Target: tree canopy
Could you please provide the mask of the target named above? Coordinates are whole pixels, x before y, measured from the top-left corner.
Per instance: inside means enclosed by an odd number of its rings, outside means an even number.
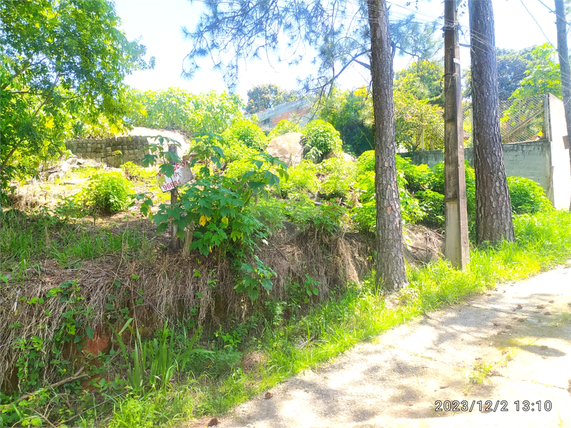
[[[131,120],[134,125],[160,129],[172,129],[186,132],[190,134],[221,133],[237,118],[243,118],[242,110],[243,104],[239,96],[234,94],[229,94],[225,92],[220,93],[213,91],[207,93],[197,94],[178,88],[171,88],[164,90],[137,92],[133,100],[139,104],[139,108],[133,109]]]
[[[66,138],[81,132],[86,125],[103,123],[112,131],[121,127],[128,93],[123,82],[124,76],[134,70],[150,66],[144,61],[145,47],[137,42],[129,41],[119,27],[120,21],[111,2],[104,0],[62,0],[57,2],[46,0],[0,2],[0,59],[1,118],[0,125],[0,188],[5,188],[8,180],[18,174],[34,173],[42,160],[59,152]]]
[[[257,85],[248,90],[247,95],[248,98],[246,108],[247,113],[251,114],[271,108],[284,103],[298,99],[298,95],[296,91],[292,90],[285,90],[274,84],[264,84],[260,85]]]
[[[221,70],[227,83],[232,87],[237,83],[241,60],[263,57],[267,52],[276,53],[283,47],[293,52],[289,63],[297,63],[304,58],[307,47],[316,51],[315,62],[319,64],[318,76],[308,78],[306,86],[329,88],[338,76],[354,62],[370,68],[370,40],[367,3],[363,1],[356,2],[327,0],[260,1],[239,0],[231,2],[212,1],[204,4],[205,9],[194,30],[183,29],[186,38],[193,42],[193,48],[184,60],[184,72],[190,76],[199,68],[198,59],[205,57],[212,58],[215,68]],[[441,46],[441,40],[436,36],[437,24],[418,22],[413,14],[390,22],[392,56],[398,53],[412,55],[421,59],[432,58]]]

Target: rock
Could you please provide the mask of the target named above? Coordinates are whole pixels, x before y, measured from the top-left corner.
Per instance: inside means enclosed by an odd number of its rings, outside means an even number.
[[[295,166],[299,164],[303,157],[303,146],[301,142],[303,135],[300,133],[286,133],[272,139],[266,149],[267,153],[282,160],[288,166]]]

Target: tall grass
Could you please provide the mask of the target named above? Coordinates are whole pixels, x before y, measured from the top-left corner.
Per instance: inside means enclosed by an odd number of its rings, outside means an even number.
[[[318,307],[313,308],[308,315],[300,319],[293,319],[283,327],[276,328],[269,322],[259,338],[250,342],[267,355],[267,361],[252,371],[245,371],[236,365],[230,373],[217,378],[203,377],[191,388],[193,415],[199,416],[207,414],[216,415],[225,412],[235,405],[306,369],[311,368],[328,360],[347,350],[359,342],[371,338],[420,314],[462,301],[466,297],[482,292],[502,281],[521,280],[566,261],[571,257],[571,214],[564,211],[521,216],[514,218],[517,240],[512,243],[504,243],[493,247],[472,249],[470,266],[464,271],[455,270],[448,262],[442,260],[409,271],[409,288],[399,293],[401,304],[395,307],[387,305],[385,297],[376,293],[372,281],[365,281],[363,285],[351,284],[344,292]],[[128,406],[122,405],[116,407],[112,422],[129,419]]]
[[[152,245],[151,240],[146,237],[145,233],[136,229],[128,229],[114,230],[108,226],[95,227],[86,223],[73,222],[44,213],[38,213],[34,215],[26,215],[17,211],[8,211],[0,214],[2,218],[2,232],[0,236],[0,271],[4,273],[12,271],[12,279],[17,281],[25,279],[25,272],[28,267],[44,259],[55,259],[63,268],[84,260],[94,259],[109,254],[122,252],[127,254],[140,253]]]

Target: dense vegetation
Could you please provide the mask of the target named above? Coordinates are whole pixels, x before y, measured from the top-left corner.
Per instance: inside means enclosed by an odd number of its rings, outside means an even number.
[[[156,187],[156,173],[171,175],[179,156],[164,149],[169,139],[158,138],[144,162],[147,168],[127,162],[119,171],[80,169],[72,177],[86,179],[79,192],[56,203],[27,210],[5,209],[0,210],[0,305],[0,340],[0,426],[74,426],[145,427],[172,425],[196,416],[216,414],[296,373],[331,358],[356,343],[418,315],[494,286],[496,282],[524,278],[568,259],[571,254],[571,217],[553,210],[542,189],[533,181],[511,176],[508,181],[518,240],[484,248],[473,248],[470,268],[459,272],[443,260],[408,269],[409,287],[395,294],[400,304],[389,308],[371,273],[362,283],[322,284],[312,263],[298,264],[282,279],[266,256],[280,234],[313,256],[322,255],[322,270],[335,265],[332,252],[347,232],[358,232],[364,243],[375,230],[375,175],[371,94],[365,88],[344,92],[334,89],[318,109],[319,118],[302,127],[284,120],[267,136],[243,111],[244,105],[238,96],[225,93],[192,94],[180,89],[136,92],[122,84],[125,74],[153,65],[144,61],[145,47],[125,39],[111,2],[50,1],[0,3],[2,30],[0,73],[1,96],[0,197],[5,203],[8,185],[37,175],[43,163],[61,158],[67,137],[115,134],[135,125],[183,131],[189,140],[194,181],[178,188],[176,205]],[[396,141],[400,148],[411,150],[443,148],[441,65],[423,58],[395,76]],[[417,166],[397,156],[397,176],[403,222],[442,230],[444,223],[444,166]],[[561,90],[551,48],[541,46],[526,54],[527,64],[512,92],[515,105],[527,95]],[[271,139],[286,132],[302,132],[303,160],[290,168],[264,151]],[[251,113],[298,97],[271,84],[250,90],[246,110]],[[466,164],[468,211],[471,228],[475,218],[475,171]],[[173,224],[183,245],[182,254],[170,252],[164,232]],[[394,27],[400,49],[410,48],[402,30]],[[423,37],[424,58],[435,47],[431,37]],[[417,25],[412,33],[425,36],[430,27]],[[405,19],[401,29],[416,25]],[[281,263],[294,263],[280,253]],[[52,186],[66,186],[64,177]],[[375,256],[368,251],[365,264]]]

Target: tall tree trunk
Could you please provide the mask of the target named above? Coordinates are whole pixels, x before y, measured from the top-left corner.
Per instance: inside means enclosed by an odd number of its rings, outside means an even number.
[[[375,123],[375,184],[377,213],[376,218],[377,252],[377,281],[386,289],[397,289],[407,284],[403,248],[401,210],[397,182],[393,95],[393,80],[392,61],[388,22],[388,16],[385,0],[367,0],[371,39],[371,65],[374,119]]]
[[[469,0],[471,47],[474,159],[476,180],[476,227],[477,241],[495,243],[504,239],[510,241],[514,240],[514,232],[512,220],[510,199],[507,183],[501,143],[499,103],[499,98],[492,0]]]
[[[567,133],[570,161],[570,168],[571,166],[571,70],[569,62],[569,56],[567,40],[567,24],[565,11],[564,0],[555,0],[556,23],[557,29],[557,46],[560,68],[560,72],[564,105],[564,109],[567,127]]]

